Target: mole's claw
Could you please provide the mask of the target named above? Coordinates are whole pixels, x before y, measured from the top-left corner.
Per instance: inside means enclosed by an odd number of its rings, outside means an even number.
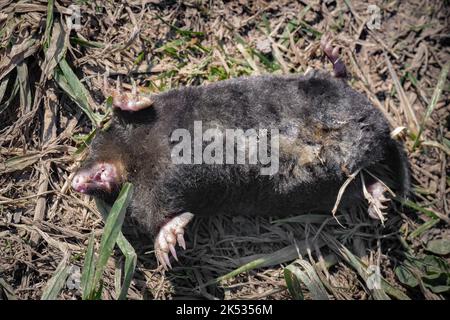
[[[186,250],[186,246],[183,233],[179,233],[178,235],[177,233],[177,240],[179,245],[185,250]]]
[[[175,248],[173,244],[169,244],[169,247],[171,254],[172,252],[172,256],[176,259],[174,260],[178,261],[178,259]]]
[[[168,268],[165,262],[164,261],[164,260],[161,255],[159,256],[157,257],[159,258],[157,258],[160,264],[162,265],[163,269],[167,271],[168,269]]]
[[[172,269],[172,266],[171,266],[169,257],[167,252],[163,252],[162,255],[163,258],[165,263],[168,267],[170,269]]]
[[[337,47],[333,48],[332,49],[332,53],[330,54],[334,57],[338,58],[339,50],[339,48]]]
[[[124,92],[120,76],[119,75],[116,81],[116,86],[115,90],[110,90],[106,87],[105,90],[113,99],[112,103],[114,108],[123,110],[124,111],[138,111],[150,107],[153,103],[152,99],[147,95],[139,95],[137,87],[135,82],[132,83],[132,92]]]
[[[157,259],[158,262],[162,265],[163,269],[167,271],[168,269],[166,264],[163,258],[160,250],[155,250],[155,255]]]
[[[374,219],[379,220],[380,220],[380,213],[382,213],[378,211],[375,207],[371,205],[370,207],[369,205],[368,212],[369,216]]]

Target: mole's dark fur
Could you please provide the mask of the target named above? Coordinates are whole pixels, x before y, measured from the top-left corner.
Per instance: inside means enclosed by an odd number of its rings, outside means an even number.
[[[95,161],[109,159],[121,162],[126,170],[125,179],[136,187],[129,211],[129,217],[139,226],[154,236],[166,219],[183,212],[191,212],[195,215],[229,214],[238,215],[287,215],[314,212],[330,212],[336,201],[338,192],[348,175],[360,169],[366,169],[382,180],[399,195],[404,195],[408,192],[409,178],[406,159],[400,146],[390,138],[390,129],[385,118],[364,96],[353,89],[343,81],[321,71],[313,71],[305,75],[280,76],[268,75],[233,79],[203,86],[181,88],[152,96],[153,106],[134,113],[116,110],[110,130],[98,134],[94,140],[86,166]],[[227,129],[278,128],[280,133],[280,157],[278,173],[272,176],[259,174],[261,165],[176,165],[171,162],[171,149],[175,143],[169,140],[174,129],[184,128],[193,133],[193,125],[196,120],[202,120],[204,130],[211,128]],[[362,190],[361,180],[357,178],[349,185],[338,208],[345,208],[365,201]],[[111,203],[117,194],[117,188],[110,194],[99,195]],[[364,175],[367,185],[376,181],[369,175]]]

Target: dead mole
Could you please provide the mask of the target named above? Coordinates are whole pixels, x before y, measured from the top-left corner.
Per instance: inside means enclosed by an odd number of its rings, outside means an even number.
[[[363,204],[371,217],[383,220],[386,207],[394,192],[399,196],[406,195],[410,186],[407,161],[401,145],[390,138],[390,128],[382,113],[373,106],[365,96],[355,91],[345,82],[346,68],[325,37],[321,47],[334,66],[334,76],[322,71],[315,70],[303,75],[265,75],[232,79],[203,86],[187,87],[151,95],[139,95],[118,90],[112,93],[115,110],[110,128],[97,134],[91,146],[88,158],[74,177],[72,184],[73,190],[99,197],[110,203],[114,201],[123,183],[127,181],[134,185],[135,192],[126,217],[155,238],[155,251],[157,258],[164,268],[170,267],[169,252],[176,259],[176,243],[185,249],[184,228],[195,215],[266,215],[281,216],[317,212],[330,212],[338,205],[340,210]]]

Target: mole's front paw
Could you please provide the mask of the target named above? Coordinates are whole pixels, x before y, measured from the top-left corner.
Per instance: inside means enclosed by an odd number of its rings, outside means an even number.
[[[169,253],[170,251],[177,262],[178,260],[176,253],[175,246],[177,244],[186,250],[186,246],[184,238],[184,230],[187,225],[194,215],[188,211],[173,218],[164,225],[161,228],[159,232],[156,237],[154,245],[156,258],[159,262],[165,269],[172,268],[169,257]]]

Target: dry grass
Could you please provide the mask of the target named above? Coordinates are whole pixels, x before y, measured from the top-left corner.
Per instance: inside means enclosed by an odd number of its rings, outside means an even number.
[[[239,299],[289,299],[283,268],[301,254],[302,270],[313,270],[331,299],[448,298],[448,289],[439,292],[436,286],[449,286],[448,252],[431,247],[438,239],[449,239],[449,165],[450,135],[448,130],[450,88],[447,74],[441,72],[450,59],[449,7],[446,1],[377,1],[382,17],[380,29],[369,30],[370,16],[366,2],[330,1],[326,3],[295,1],[173,1],[79,1],[82,28],[68,32],[69,1],[56,1],[52,19],[48,18],[46,1],[0,1],[0,10],[0,294],[25,299],[40,299],[45,285],[64,256],[70,255],[69,264],[82,267],[90,232],[94,230],[98,240],[104,223],[92,199],[73,193],[69,188],[71,176],[83,155],[82,148],[87,135],[108,116],[100,75],[108,71],[111,80],[120,76],[130,87],[133,80],[152,91],[160,91],[187,85],[197,85],[242,75],[266,73],[302,73],[309,68],[331,68],[319,51],[319,37],[326,31],[333,35],[351,75],[353,87],[367,95],[376,107],[382,110],[406,147],[411,165],[415,196],[412,202],[391,212],[383,228],[359,212],[338,212],[337,217],[347,228],[342,228],[330,215],[294,217],[292,221],[274,223],[274,219],[241,217],[214,217],[194,220],[187,234],[189,249],[182,254],[173,271],[165,273],[156,265],[151,246],[138,241],[129,229],[128,237],[139,254],[137,268],[128,296],[132,299],[164,299],[185,297]],[[108,261],[103,299],[115,299],[114,274],[122,260],[119,253]],[[366,269],[369,264],[379,266],[386,282],[381,290],[369,290]],[[440,260],[439,278],[430,285],[430,270],[416,263],[427,259]],[[321,291],[301,283],[305,298],[319,298]],[[64,288],[61,299],[80,298],[80,290]],[[410,270],[415,276],[399,278],[399,271]],[[69,71],[72,70],[87,90],[82,90]],[[250,262],[239,272],[223,276]]]

